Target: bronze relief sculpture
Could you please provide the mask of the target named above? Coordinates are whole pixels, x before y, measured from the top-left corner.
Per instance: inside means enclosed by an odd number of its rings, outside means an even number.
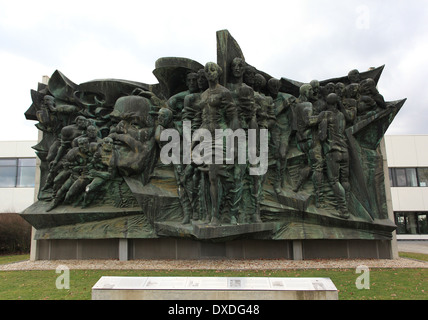
[[[200,240],[223,241],[244,238],[279,240],[312,239],[390,239],[395,227],[388,217],[386,203],[382,158],[379,145],[384,133],[406,100],[386,102],[376,87],[384,67],[361,73],[354,70],[344,77],[303,83],[285,78],[274,78],[246,62],[238,45],[226,30],[218,31],[218,61],[204,64],[182,58],[163,58],[158,60],[154,72],[160,83],[154,85],[122,80],[98,80],[77,85],[56,70],[48,84],[32,91],[33,104],[25,114],[43,133],[43,139],[34,147],[41,162],[41,177],[38,201],[21,214],[37,229],[36,239],[135,238],[185,237]]]

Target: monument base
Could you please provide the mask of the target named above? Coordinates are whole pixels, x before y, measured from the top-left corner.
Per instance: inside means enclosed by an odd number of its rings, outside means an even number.
[[[92,287],[92,300],[99,300],[223,300],[338,300],[338,290],[329,278],[239,278],[217,277],[103,277]],[[214,310],[202,310],[209,313]]]
[[[73,260],[106,259],[135,260],[143,259],[156,260],[187,260],[210,259],[216,260],[233,259],[247,260],[258,259],[279,259],[298,260],[321,259],[393,259],[390,240],[268,240],[246,239],[222,242],[199,241],[191,239],[171,238],[159,238],[157,239],[77,239],[37,240],[37,252],[35,256],[37,260]]]

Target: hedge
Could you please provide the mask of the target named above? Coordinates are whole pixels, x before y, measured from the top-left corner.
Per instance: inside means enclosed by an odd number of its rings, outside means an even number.
[[[15,213],[0,213],[0,254],[11,254],[28,253],[30,252],[31,238],[31,225],[22,218],[19,214]]]

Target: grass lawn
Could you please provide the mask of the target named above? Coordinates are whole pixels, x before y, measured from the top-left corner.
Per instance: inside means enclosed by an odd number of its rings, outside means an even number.
[[[24,254],[20,255],[16,255],[0,256],[0,264],[4,264],[11,263],[28,260],[30,259],[30,255],[28,254]]]
[[[407,258],[419,260],[424,261],[428,261],[428,256],[427,254],[417,253],[404,252],[400,252],[399,255],[399,256],[403,258]]]
[[[339,291],[339,299],[344,300],[428,300],[427,292],[428,288],[428,269],[370,269],[370,289],[357,290],[355,283],[360,274],[356,274],[355,269],[312,269],[310,270],[274,270],[240,271],[190,270],[151,271],[141,270],[70,270],[70,289],[56,289],[56,281],[59,275],[54,270],[44,271],[0,271],[0,300],[91,300],[91,287],[98,281],[101,276],[208,276],[259,277],[330,277]],[[24,260],[28,258],[13,256],[14,261]],[[2,257],[0,263],[9,263],[8,258]],[[428,255],[424,255],[418,259],[426,259]]]

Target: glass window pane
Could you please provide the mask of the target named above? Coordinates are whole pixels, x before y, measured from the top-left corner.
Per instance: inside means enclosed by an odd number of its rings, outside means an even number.
[[[19,167],[18,169],[18,173],[17,186],[20,187],[34,187],[35,185],[35,167]]]
[[[18,159],[18,166],[33,167],[37,166],[36,165],[36,159],[34,158],[21,158],[23,159]]]
[[[406,169],[407,185],[409,187],[414,187],[418,186],[416,171],[416,169],[414,168],[408,168]]]
[[[396,168],[395,171],[396,177],[397,187],[406,187],[407,185],[406,177],[406,173],[405,169],[400,168]]]
[[[15,167],[17,164],[17,159],[0,159],[0,166],[11,166]]]
[[[419,233],[422,234],[428,234],[428,229],[427,214],[419,214],[418,217],[418,225]]]
[[[390,187],[395,187],[394,183],[393,182],[393,170],[395,169],[390,168],[388,169],[389,177]]]
[[[405,234],[407,233],[406,228],[406,220],[403,214],[397,212],[396,214],[395,212],[396,220],[397,230],[397,234]]]
[[[428,187],[428,168],[419,168],[417,169],[419,184],[419,186],[424,187]]]
[[[9,187],[15,187],[16,185],[16,166],[10,167],[1,167],[0,165],[0,187],[6,188]]]

